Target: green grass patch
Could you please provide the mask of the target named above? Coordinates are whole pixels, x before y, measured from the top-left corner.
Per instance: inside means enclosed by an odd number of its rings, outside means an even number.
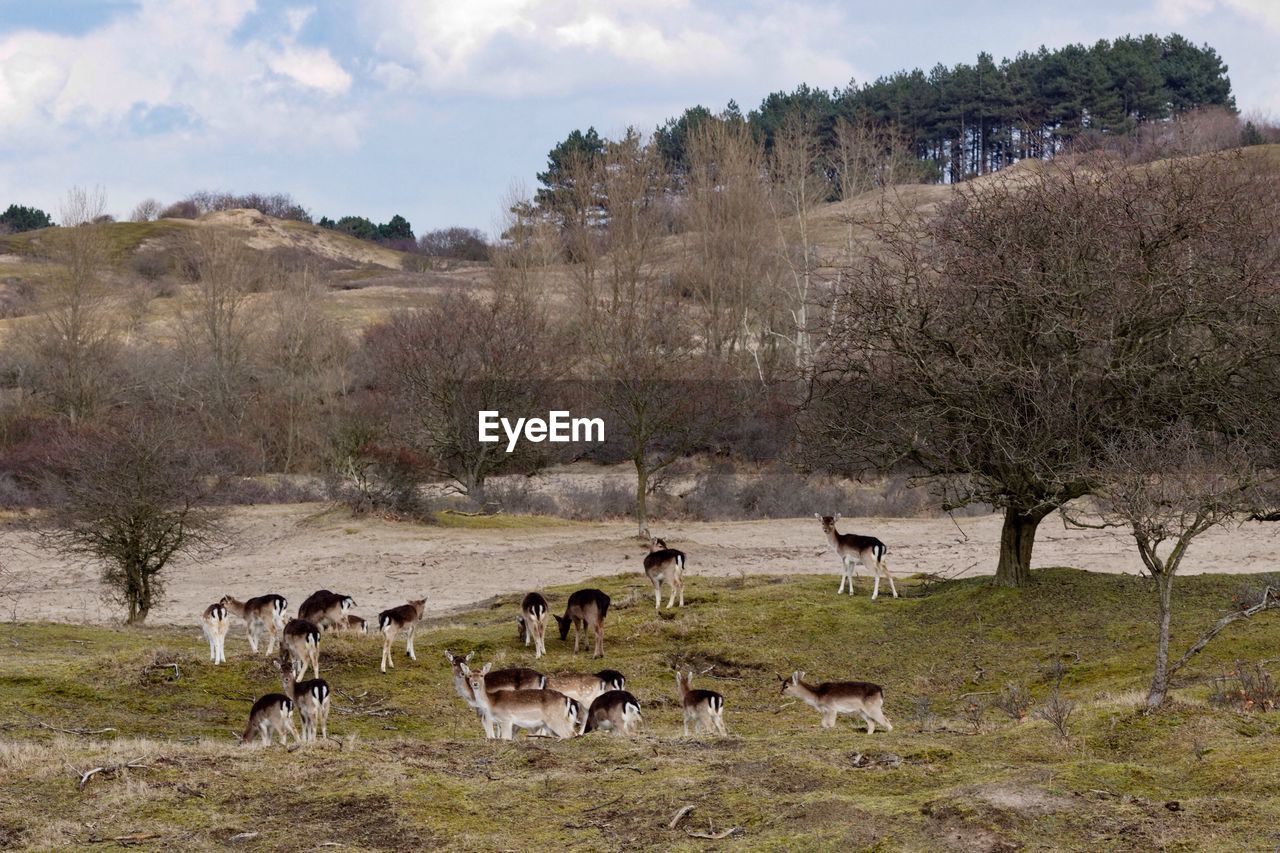
[[[280,686],[271,661],[250,655],[239,623],[228,640],[228,665],[212,667],[197,628],[124,628],[6,623],[0,633],[0,844],[57,848],[130,839],[159,848],[220,848],[246,832],[264,849],[328,842],[366,849],[606,849],[650,847],[706,849],[686,832],[740,828],[724,845],[736,849],[1258,849],[1280,845],[1280,713],[1242,713],[1209,705],[1207,680],[1242,659],[1272,659],[1280,642],[1280,618],[1271,613],[1232,627],[1189,667],[1172,708],[1155,716],[1138,713],[1133,694],[1144,687],[1153,652],[1154,592],[1144,578],[1043,570],[1025,590],[994,589],[978,578],[924,588],[908,580],[903,598],[869,601],[866,578],[858,596],[835,597],[833,577],[688,578],[684,610],[654,612],[649,585],[637,575],[595,579],[615,600],[607,621],[605,660],[595,661],[552,636],[542,671],[621,669],[644,707],[646,733],[635,741],[595,735],[569,741],[486,742],[474,716],[455,695],[442,650],[471,651],[498,666],[535,664],[512,627],[520,593],[499,597],[480,609],[428,622],[418,634],[416,664],[398,646],[394,671],[378,673],[379,637],[325,636],[321,672],[337,692],[330,733],[343,740],[291,752],[235,747],[252,700]],[[806,669],[811,680],[864,678],[884,684],[893,732],[869,735],[847,718],[826,732],[813,711],[778,694],[777,673]],[[730,738],[683,738],[671,671],[675,664],[698,669],[697,685],[725,693]],[[1224,611],[1241,578],[1201,575],[1180,580],[1173,647],[1180,650]],[[1047,699],[1054,661],[1067,663],[1062,689],[1077,705],[1066,742],[1033,712]],[[1026,686],[1033,698],[1032,715],[1018,723],[989,707],[975,725],[963,706],[988,701],[1010,681]],[[78,771],[133,762],[142,767],[98,773],[80,791]],[[687,803],[696,807],[676,830],[667,823]],[[573,587],[547,591],[555,611]]]

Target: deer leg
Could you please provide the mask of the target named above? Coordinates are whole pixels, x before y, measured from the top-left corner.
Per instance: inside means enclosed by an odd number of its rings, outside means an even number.
[[[671,589],[669,598],[666,606],[668,609],[673,608],[677,593],[677,588],[676,583],[674,580],[670,582]]]
[[[881,558],[879,565],[890,584],[892,594],[894,598],[898,597],[893,577],[887,567],[887,563]]]
[[[835,710],[823,711],[822,724],[822,728],[827,729],[836,727],[837,713]]]
[[[661,607],[661,580],[653,580],[655,600],[655,610],[659,610]]]
[[[416,626],[410,626],[408,633],[407,644],[407,652],[410,659],[416,661],[416,655],[414,647],[414,635]]]

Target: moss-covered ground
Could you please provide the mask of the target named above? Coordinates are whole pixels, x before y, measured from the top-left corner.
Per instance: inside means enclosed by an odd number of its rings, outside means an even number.
[[[470,651],[498,666],[534,663],[514,632],[515,593],[485,608],[423,625],[415,664],[398,647],[394,672],[378,673],[379,637],[327,636],[322,643],[322,674],[338,692],[329,731],[335,739],[291,752],[235,745],[254,697],[280,688],[272,663],[250,655],[239,623],[228,640],[228,665],[213,667],[198,628],[113,628],[50,624],[0,625],[0,846],[184,849],[314,849],[326,844],[358,849],[940,849],[1275,849],[1280,843],[1280,713],[1235,710],[1209,703],[1210,680],[1242,661],[1280,658],[1280,615],[1271,612],[1231,627],[1187,668],[1171,708],[1150,716],[1137,709],[1152,657],[1154,593],[1144,578],[1043,570],[1029,589],[1000,590],[979,579],[929,585],[909,581],[902,599],[870,602],[864,577],[857,597],[835,597],[836,577],[689,579],[684,610],[655,614],[649,589],[634,576],[599,579],[616,602],[607,619],[605,660],[597,663],[553,638],[541,670],[620,668],[644,707],[646,733],[633,741],[595,734],[562,743],[538,738],[489,743],[454,692],[443,650]],[[868,735],[848,718],[826,732],[811,709],[778,694],[777,672],[805,669],[810,680],[863,678],[883,683],[894,732]],[[679,663],[704,673],[694,683],[725,693],[730,738],[683,738],[671,671]],[[1181,579],[1173,647],[1181,649],[1225,611],[1242,578],[1202,576]],[[1034,712],[1051,691],[1056,661],[1063,664],[1062,693],[1077,704],[1065,740]],[[1034,699],[1027,719],[1016,721],[986,704],[1010,682],[1026,687]],[[667,824],[686,804],[695,807],[674,829]],[[98,766],[129,765],[93,774],[81,787],[81,774]],[[734,828],[718,842],[690,836]],[[547,597],[561,606],[569,589],[553,589]]]

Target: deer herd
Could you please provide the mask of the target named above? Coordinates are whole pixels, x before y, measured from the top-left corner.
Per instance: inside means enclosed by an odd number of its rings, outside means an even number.
[[[283,691],[265,694],[253,704],[240,742],[270,745],[276,736],[286,747],[291,737],[296,745],[327,738],[332,689],[320,675],[320,642],[327,632],[369,633],[367,621],[350,612],[357,604],[351,596],[322,589],[309,596],[289,619],[287,598],[275,593],[242,600],[227,595],[204,610],[201,621],[213,665],[226,663],[225,644],[232,614],[245,623],[250,651],[256,655],[265,639],[268,658],[275,653]],[[494,669],[492,663],[473,669],[473,652],[459,656],[445,649],[457,694],[476,714],[486,738],[512,739],[517,728],[531,735],[564,739],[602,730],[627,737],[638,733],[643,723],[640,701],[626,689],[626,676],[615,670],[547,674],[525,667]],[[524,595],[517,618],[518,639],[539,659],[547,654],[545,634],[549,615],[555,617],[563,643],[572,628],[574,654],[590,643],[593,659],[604,656],[604,625],[612,599],[604,592],[590,587],[570,594],[562,617],[551,612],[549,601],[537,591]],[[839,713],[860,715],[871,735],[878,724],[887,731],[894,729],[883,713],[883,688],[865,681],[807,683],[801,670],[780,678],[782,695],[796,698],[820,712],[822,728],[834,728]],[[854,591],[854,566],[860,562],[874,575],[873,600],[878,597],[881,576],[888,580],[893,597],[899,596],[885,561],[886,546],[877,538],[837,532],[837,516],[818,516],[829,545],[841,562],[842,578],[837,594]],[[684,733],[726,735],[725,697],[717,691],[692,688],[693,671],[675,670],[675,694],[683,713]],[[685,553],[654,537],[642,564],[647,578],[653,584],[656,609],[662,610],[662,585],[670,588],[666,607],[684,606]],[[403,633],[407,657],[415,662],[414,635],[427,603],[424,597],[380,612],[375,623],[383,638],[380,671],[394,668],[392,644]],[[295,709],[301,721],[301,733],[292,722]]]

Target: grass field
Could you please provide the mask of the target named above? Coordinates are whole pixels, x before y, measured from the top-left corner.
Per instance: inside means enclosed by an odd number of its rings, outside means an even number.
[[[512,628],[518,595],[423,627],[415,665],[398,648],[396,670],[378,673],[379,637],[325,637],[321,673],[337,691],[330,741],[292,752],[235,746],[253,698],[280,688],[273,665],[249,654],[240,623],[227,641],[229,664],[213,668],[198,629],[114,629],[55,624],[0,625],[0,846],[172,849],[317,847],[325,842],[358,849],[605,849],[666,847],[699,849],[1275,849],[1280,839],[1280,712],[1241,712],[1209,704],[1210,680],[1241,660],[1270,660],[1280,655],[1280,617],[1270,613],[1230,628],[1192,665],[1171,709],[1151,717],[1136,710],[1152,654],[1154,595],[1145,579],[1060,569],[1037,572],[1037,584],[1022,590],[994,589],[981,579],[905,587],[905,598],[872,603],[866,595],[835,598],[836,577],[689,579],[685,610],[655,616],[650,592],[633,576],[599,580],[616,601],[607,621],[605,665],[622,670],[645,709],[646,734],[632,741],[595,734],[570,741],[484,742],[477,721],[454,694],[443,650],[471,651],[499,666],[532,662]],[[862,678],[883,683],[894,732],[869,736],[846,717],[833,731],[820,730],[816,712],[778,694],[777,672],[805,669],[810,680]],[[682,738],[671,669],[676,662],[705,672],[694,683],[725,693],[730,738]],[[1199,575],[1181,580],[1173,646],[1179,650],[1224,611],[1243,578]],[[1061,691],[1077,704],[1066,741],[1034,712],[1048,697],[1055,660],[1066,664]],[[985,704],[1010,681],[1029,688],[1034,700],[1027,718],[1018,722]],[[542,671],[600,668],[553,638]],[[668,822],[686,804],[695,807],[675,829]],[[689,836],[734,828],[719,842]],[[129,765],[93,774],[81,787],[81,774],[98,766]],[[554,610],[568,589],[548,591]]]

